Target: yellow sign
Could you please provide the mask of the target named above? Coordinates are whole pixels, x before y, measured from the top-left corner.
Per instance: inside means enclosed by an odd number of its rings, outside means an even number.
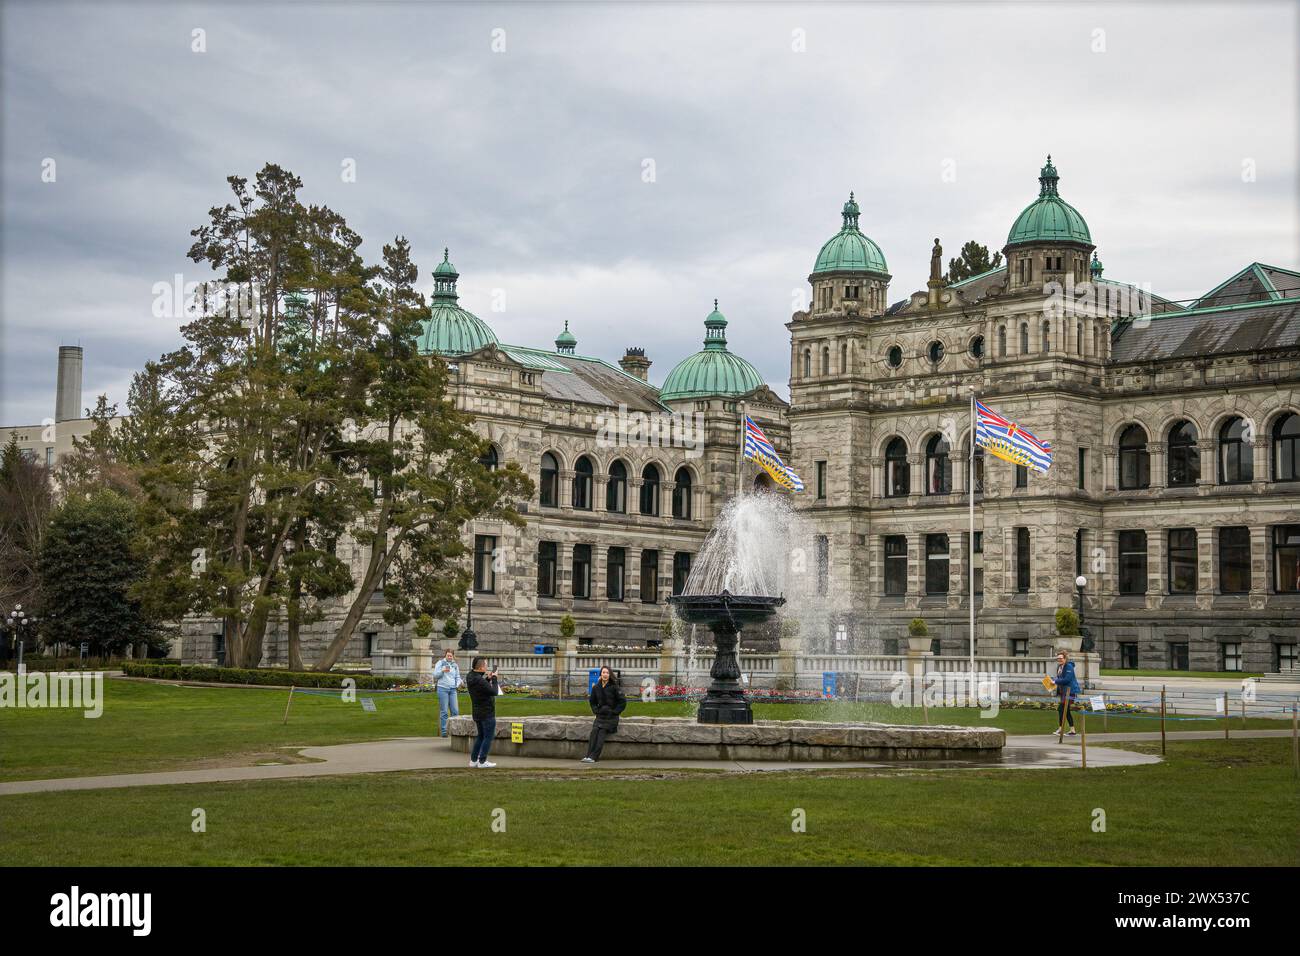
[[[523,744],[523,724],[519,722],[511,722],[511,742],[515,744]]]

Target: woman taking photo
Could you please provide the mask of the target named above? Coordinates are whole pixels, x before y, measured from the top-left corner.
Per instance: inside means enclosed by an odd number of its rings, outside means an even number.
[[[617,732],[619,716],[628,704],[625,696],[612,676],[609,666],[602,666],[598,681],[593,685],[589,695],[589,703],[595,717],[589,738],[587,755],[581,761],[586,762],[595,762],[599,760],[606,737]]]

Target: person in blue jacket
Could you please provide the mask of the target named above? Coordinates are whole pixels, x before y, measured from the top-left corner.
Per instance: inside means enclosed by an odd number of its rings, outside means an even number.
[[[1070,704],[1082,691],[1077,680],[1074,663],[1068,660],[1068,654],[1065,650],[1058,652],[1055,678],[1056,692],[1059,699],[1058,710],[1058,734],[1068,720],[1069,728],[1068,735],[1076,735]]]

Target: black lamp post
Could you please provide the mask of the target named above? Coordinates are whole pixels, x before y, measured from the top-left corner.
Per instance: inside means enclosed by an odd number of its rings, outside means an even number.
[[[476,636],[472,628],[472,607],[474,596],[474,592],[472,588],[466,591],[467,613],[467,624],[458,643],[458,649],[466,651],[471,651],[477,649],[478,644]]]
[[[16,604],[9,614],[8,625],[14,636],[14,642],[17,652],[16,666],[21,667],[24,649],[24,636],[28,627],[36,624],[38,619],[33,616],[28,616],[27,612],[23,611],[21,604]]]
[[[1089,652],[1093,650],[1094,644],[1088,632],[1083,626],[1084,616],[1084,596],[1087,580],[1085,576],[1079,575],[1075,580],[1078,604],[1079,632],[1082,638],[1080,647],[1082,652]]]

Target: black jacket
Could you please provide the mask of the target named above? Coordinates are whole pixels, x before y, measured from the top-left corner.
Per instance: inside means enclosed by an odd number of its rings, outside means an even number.
[[[599,725],[611,733],[618,729],[619,716],[627,706],[626,697],[612,677],[608,684],[602,685],[598,680],[593,686],[589,695],[589,703]]]
[[[495,703],[498,692],[498,679],[476,671],[471,671],[466,679],[466,686],[471,699],[472,707],[472,717],[476,719],[495,718]]]

